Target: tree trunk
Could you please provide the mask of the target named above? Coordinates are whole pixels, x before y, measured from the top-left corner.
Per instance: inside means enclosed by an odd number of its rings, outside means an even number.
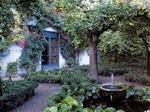
[[[95,37],[91,36],[89,39],[89,44],[90,50],[89,48],[90,60],[90,75],[94,78],[96,79],[96,83],[97,83],[101,82],[99,81],[98,72],[97,59],[97,49],[98,41],[93,38]]]
[[[139,36],[142,40],[145,46],[147,55],[147,76],[150,76],[150,57],[149,44],[146,38],[145,39],[145,35],[144,37],[141,33]]]
[[[147,51],[147,75],[150,76],[150,51]]]

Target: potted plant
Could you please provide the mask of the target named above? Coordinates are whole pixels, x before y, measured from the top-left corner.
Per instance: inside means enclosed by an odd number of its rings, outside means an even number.
[[[75,65],[75,61],[74,58],[70,57],[69,57],[66,62],[67,66],[70,67],[74,66]]]
[[[11,76],[15,76],[17,73],[17,62],[11,62],[7,64],[7,73]]]
[[[9,42],[7,41],[0,41],[0,57],[2,57],[8,55],[10,52],[8,48],[9,46]]]

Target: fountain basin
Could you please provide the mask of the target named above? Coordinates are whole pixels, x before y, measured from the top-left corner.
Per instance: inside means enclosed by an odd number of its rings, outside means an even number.
[[[125,100],[126,96],[126,91],[121,85],[113,84],[104,84],[102,85],[100,91],[101,89],[100,93],[102,98],[109,102],[119,102]]]

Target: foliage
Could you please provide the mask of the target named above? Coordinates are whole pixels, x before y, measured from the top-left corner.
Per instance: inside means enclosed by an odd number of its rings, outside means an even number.
[[[55,69],[53,70],[42,70],[38,72],[29,74],[26,76],[25,76],[28,80],[32,80],[40,82],[56,83],[71,84],[78,84],[82,82],[87,82],[85,81],[90,82],[88,81],[94,82],[95,80],[89,77],[87,71],[86,73],[80,70],[75,70],[59,69]]]
[[[13,15],[13,12],[11,8],[12,8],[12,1],[8,0],[1,0],[0,3],[0,13],[1,11],[0,20],[0,35],[1,35],[6,38],[8,37],[11,32],[15,22]]]
[[[59,45],[60,43],[60,51],[63,57],[66,59],[69,57],[73,57],[71,58],[75,59],[75,56],[76,50],[75,50],[73,45],[71,41],[71,37],[67,36],[67,37],[64,35],[63,34],[60,38]]]
[[[17,62],[11,62],[7,64],[7,73],[10,75],[15,75],[17,72]]]
[[[150,77],[146,75],[147,74],[143,72],[145,71],[138,69],[140,70],[135,69],[137,70],[129,71],[129,72],[124,74],[125,78],[125,80],[132,82],[135,82],[140,83],[146,85],[150,85]]]
[[[127,40],[126,37],[126,35],[120,31],[107,31],[109,32],[105,32],[101,37],[101,42],[99,44],[99,48],[101,53],[101,57],[104,57],[106,61],[107,60],[114,62],[120,62],[124,61],[124,62],[128,61],[137,62],[140,60],[146,60],[146,58],[145,53],[144,53],[142,48],[140,48],[142,47],[138,45],[139,41],[132,40],[135,42],[130,42],[132,41],[131,39]]]
[[[110,62],[106,61],[103,61],[102,63],[102,61],[99,63],[98,70],[99,75],[104,76],[110,76],[112,73],[116,75],[123,75],[124,73],[128,72],[130,68],[127,66],[123,66],[123,64]]]
[[[69,66],[67,67],[71,67],[74,66],[76,62],[74,61],[76,60],[71,57],[69,57],[68,59],[67,57],[66,64]]]
[[[89,65],[83,65],[81,66],[74,66],[73,68],[74,70],[78,70],[89,73]]]
[[[121,110],[116,111],[116,109],[112,107],[106,108],[107,109],[102,109],[102,107],[97,107],[96,109],[92,109],[88,107],[85,108],[83,105],[83,103],[74,99],[74,98],[69,96],[65,98],[60,102],[62,103],[59,103],[51,107],[47,107],[44,111],[45,112],[65,112],[63,111],[68,112],[123,112],[125,111]]]
[[[135,88],[135,85],[131,85],[127,87],[127,99],[131,101],[132,100],[140,102],[150,102],[150,99],[149,101],[150,97],[150,88],[146,88],[138,89]]]
[[[29,33],[29,29],[26,27],[24,27],[25,35],[24,39],[19,44],[20,47],[23,47],[23,50],[21,55],[19,59],[20,66],[26,68],[28,72],[30,72],[35,71],[36,67],[35,66],[39,64],[39,60],[41,59],[42,52],[43,52],[45,48],[44,45],[45,44],[47,43],[46,39],[41,35],[43,34],[38,34],[38,31],[39,33],[41,29],[38,29],[38,27],[31,27],[33,26],[30,27],[31,31]],[[40,26],[40,22],[38,25]]]
[[[112,4],[107,1],[108,2],[98,2],[94,4],[95,3],[90,2],[88,5],[79,0],[75,1],[63,0],[65,1],[57,0],[59,1],[55,3],[58,4],[63,8],[62,12],[66,14],[65,15],[60,21],[60,26],[66,31],[70,33],[76,38],[73,39],[77,39],[80,38],[81,40],[80,42],[76,43],[75,42],[76,46],[80,46],[78,45],[83,44],[82,39],[85,40],[88,38],[87,35],[89,32],[93,32],[93,33],[97,31],[97,32],[102,30],[104,25],[106,27],[113,23],[117,21],[119,17],[122,17],[129,14],[131,15],[133,12],[133,16],[136,12],[137,11],[132,12],[131,7],[126,6],[125,8],[123,5],[115,5],[115,3],[112,3]],[[90,9],[90,5],[91,7],[93,4],[93,8]],[[119,13],[116,13],[117,12]]]
[[[90,3],[86,3],[86,1],[78,0],[74,1],[70,0],[58,0],[54,5],[54,6],[59,5],[62,9],[62,11],[60,12],[64,13],[65,16],[62,17],[58,20],[60,21],[59,26],[67,33],[72,35],[73,37],[73,41],[76,47],[77,48],[81,48],[81,46],[84,46],[89,45],[90,49],[90,74],[97,79],[96,82],[99,83],[99,79],[95,77],[98,77],[97,62],[96,53],[97,55],[97,46],[101,39],[99,37],[106,31],[110,29],[116,24],[119,22],[117,21],[122,21],[125,19],[131,18],[131,17],[136,15],[137,11],[137,8],[129,6],[128,4],[117,4],[113,1],[110,2],[106,1],[87,1]]]
[[[141,5],[137,3],[139,8],[139,10],[136,16],[129,20],[128,20],[125,22],[121,24],[120,25],[121,28],[123,28],[121,31],[126,35],[125,38],[128,43],[128,46],[133,50],[137,52],[144,52],[146,54],[147,64],[147,75],[149,75],[150,73],[150,46],[149,42],[150,44],[150,39],[149,34],[150,34],[149,30],[150,32],[149,21],[150,20],[149,13],[149,9],[148,7],[150,6],[146,7],[146,4],[150,3],[150,2],[146,1],[148,2],[144,5]],[[134,2],[136,2],[135,0]],[[145,3],[144,1],[143,3]]]
[[[9,42],[5,40],[4,41],[0,41],[0,52],[1,52],[8,48],[9,46]]]
[[[33,95],[34,95],[34,90],[37,86],[37,83],[36,82],[23,80],[19,81],[13,81],[13,82],[9,80],[5,81],[3,81],[3,94],[4,95],[0,96],[0,111],[7,111],[11,109],[16,107],[17,106],[21,104],[27,99]]]
[[[86,105],[89,105],[93,103],[94,102],[89,102],[92,101],[94,99],[98,99],[100,96],[98,92],[99,92],[99,87],[100,86],[96,85],[86,82],[85,82],[78,84],[74,84],[74,83],[70,85],[64,85],[61,92],[52,96],[49,100],[49,106],[52,106],[56,104],[57,103],[58,103],[63,99],[68,96],[72,96],[72,97],[77,99],[77,100],[82,102],[86,101],[89,103]],[[97,104],[96,104],[92,106],[97,106]]]

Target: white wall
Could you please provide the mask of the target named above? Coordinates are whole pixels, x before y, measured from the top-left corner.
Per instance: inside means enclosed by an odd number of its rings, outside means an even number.
[[[0,64],[2,67],[3,71],[1,71],[1,76],[6,76],[6,71],[7,63],[13,62],[18,60],[17,59],[20,57],[22,49],[23,48],[21,48],[17,45],[16,44],[12,44],[10,48],[9,47],[10,53],[10,54],[4,57],[0,57]],[[89,64],[89,58],[88,51],[84,50],[86,51],[80,52],[77,57],[77,58],[79,61],[79,65],[85,65]],[[66,66],[66,61],[61,54],[59,50],[59,68],[67,67]],[[19,70],[16,72],[21,73],[25,71],[23,71]],[[37,70],[40,70],[41,69],[41,65],[40,67],[39,65]]]
[[[63,57],[59,51],[59,68],[62,68],[66,66],[66,61]]]
[[[12,44],[10,48],[9,47],[10,53],[10,54],[4,57],[0,57],[0,64],[2,68],[1,75],[1,76],[5,76],[6,75],[6,71],[7,63],[13,62],[17,60],[20,56],[21,54],[22,48],[21,48],[17,45],[16,44]]]
[[[79,65],[88,65],[89,63],[89,54],[87,50],[84,51],[79,53],[78,57],[79,56],[78,58],[79,60]]]

